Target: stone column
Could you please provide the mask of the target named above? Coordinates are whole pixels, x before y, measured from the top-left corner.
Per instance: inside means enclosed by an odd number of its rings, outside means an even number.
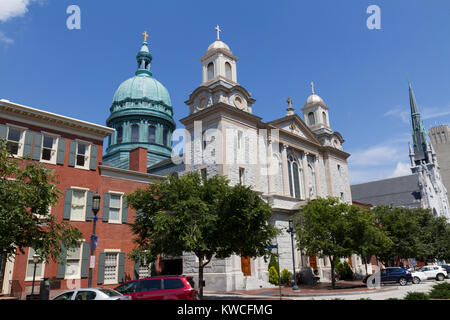
[[[290,196],[289,179],[287,157],[287,151],[288,145],[284,144],[282,146],[282,160],[283,182],[284,196]]]
[[[303,170],[304,182],[305,188],[304,186],[305,194],[305,198],[306,200],[310,200],[310,196],[309,175],[308,161],[307,158],[309,154],[309,153],[305,151],[303,154],[302,162]]]
[[[268,184],[268,194],[272,194],[275,193],[274,173],[273,162],[273,142],[269,137],[267,145],[267,164]]]

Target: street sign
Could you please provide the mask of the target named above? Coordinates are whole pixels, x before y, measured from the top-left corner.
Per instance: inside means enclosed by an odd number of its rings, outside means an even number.
[[[92,270],[95,266],[95,256],[93,255],[94,256],[90,256],[90,267]]]
[[[274,249],[278,248],[278,245],[273,245],[269,246],[265,246],[266,249]]]

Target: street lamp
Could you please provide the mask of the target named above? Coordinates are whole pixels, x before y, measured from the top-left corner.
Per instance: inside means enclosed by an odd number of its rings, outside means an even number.
[[[93,196],[93,200],[92,209],[94,215],[93,220],[93,231],[90,240],[90,265],[89,270],[88,287],[91,288],[92,286],[92,278],[93,270],[95,263],[95,257],[94,253],[95,249],[95,243],[98,237],[95,235],[96,227],[96,223],[98,219],[97,214],[99,212],[100,206],[100,202],[101,198],[100,195],[96,194]]]
[[[299,290],[299,289],[296,283],[296,279],[295,262],[294,243],[294,239],[295,229],[293,225],[293,220],[289,220],[289,227],[287,230],[287,232],[291,234],[292,255],[293,265],[293,272],[294,282],[293,289],[294,291]]]
[[[32,289],[31,295],[33,296],[34,294],[35,278],[37,265],[40,261],[40,255],[39,255],[35,253],[33,256],[34,270],[33,274]]]

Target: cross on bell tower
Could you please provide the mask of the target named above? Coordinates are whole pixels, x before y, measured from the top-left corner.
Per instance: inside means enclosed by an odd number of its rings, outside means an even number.
[[[215,28],[215,29],[217,33],[217,39],[219,42],[220,38],[220,32],[222,32],[222,31],[219,26],[218,24]]]

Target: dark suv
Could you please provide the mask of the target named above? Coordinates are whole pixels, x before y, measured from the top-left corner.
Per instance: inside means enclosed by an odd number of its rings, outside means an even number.
[[[412,282],[413,278],[410,271],[404,269],[399,267],[390,267],[380,270],[380,274],[381,274],[380,278],[381,284],[395,283],[399,283],[402,286],[406,285],[408,282]],[[363,281],[365,283],[367,282],[368,276],[366,276]]]
[[[194,284],[191,277],[181,276],[157,276],[153,277],[129,281],[115,288],[115,290],[127,296],[131,296],[131,300],[200,300],[197,292],[194,288]]]
[[[442,265],[441,267],[445,269],[447,271],[447,275],[446,277],[450,279],[450,265]]]

